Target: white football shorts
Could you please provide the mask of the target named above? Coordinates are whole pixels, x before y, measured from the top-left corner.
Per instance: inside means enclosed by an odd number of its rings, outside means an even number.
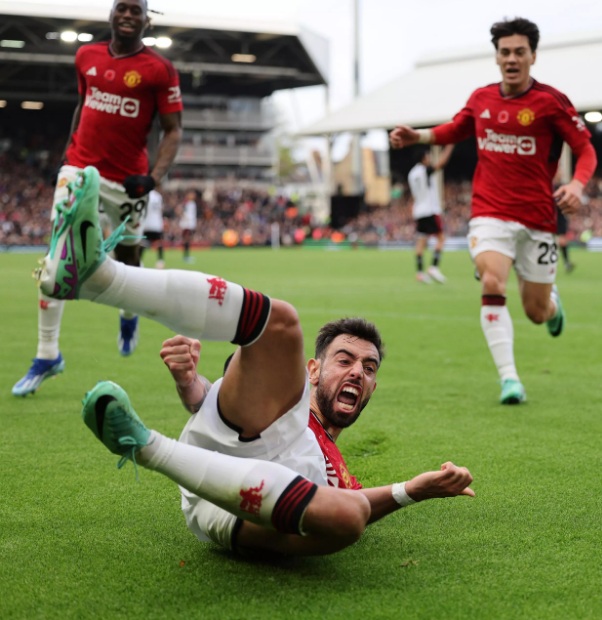
[[[138,245],[142,239],[142,223],[145,217],[148,199],[148,195],[138,198],[132,199],[127,196],[123,185],[100,177],[100,187],[99,210],[101,227],[108,228],[113,231],[127,218],[124,234],[131,238],[124,238],[119,244],[130,246]],[[60,168],[54,195],[54,205],[68,198],[67,184],[76,179],[76,173],[82,169],[73,166],[65,165]],[[51,218],[53,220],[56,214],[54,206]]]
[[[522,280],[535,283],[550,284],[554,283],[557,269],[558,253],[555,235],[551,233],[531,229],[519,223],[487,217],[478,217],[471,220],[469,226],[468,238],[470,254],[473,260],[482,252],[491,251],[505,255],[513,260],[516,272]]]
[[[190,418],[178,440],[184,443],[238,457],[272,461],[283,465],[321,486],[327,486],[325,459],[313,432],[308,428],[309,414],[309,385],[307,381],[302,397],[296,405],[272,424],[256,439],[241,441],[237,431],[224,422],[218,411],[217,398],[222,379],[218,379],[212,386],[200,410]],[[230,549],[237,517],[180,487],[182,498],[182,507],[188,528],[202,541],[211,541]]]

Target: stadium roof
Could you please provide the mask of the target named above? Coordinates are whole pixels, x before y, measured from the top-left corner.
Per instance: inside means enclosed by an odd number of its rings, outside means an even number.
[[[349,105],[332,113],[297,133],[300,137],[391,128],[401,123],[416,127],[427,127],[447,121],[464,106],[471,92],[477,87],[500,81],[499,69],[495,63],[493,46],[486,49],[454,51],[422,58],[412,70],[371,93],[357,99]],[[562,37],[539,47],[532,74],[538,81],[552,85],[567,94],[579,112],[602,109],[602,93],[596,77],[598,67],[602,66],[602,32]]]
[[[173,40],[172,46],[160,52],[171,60],[179,71],[183,94],[189,98],[196,95],[267,96],[276,90],[306,86],[322,85],[327,82],[328,46],[326,40],[300,26],[270,21],[255,22],[247,20],[206,19],[197,15],[151,15],[153,37],[168,36]],[[75,78],[72,64],[78,43],[66,43],[57,38],[48,38],[49,33],[59,33],[68,30],[92,35],[94,41],[110,39],[108,20],[110,2],[104,9],[82,2],[80,7],[59,5],[52,6],[22,0],[9,4],[3,2],[0,12],[0,99],[35,99],[43,96],[46,100],[71,101],[76,98]],[[233,62],[232,55],[237,53],[253,54],[257,61],[249,63]]]

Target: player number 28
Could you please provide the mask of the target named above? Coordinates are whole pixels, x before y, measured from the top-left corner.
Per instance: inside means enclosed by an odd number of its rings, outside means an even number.
[[[558,262],[557,244],[553,243],[541,242],[538,247],[541,252],[538,258],[538,264],[546,265],[549,264],[554,264]]]

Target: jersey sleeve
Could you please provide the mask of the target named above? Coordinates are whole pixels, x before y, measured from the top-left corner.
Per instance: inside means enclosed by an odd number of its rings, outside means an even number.
[[[82,47],[77,50],[75,58],[75,67],[78,86],[78,93],[81,98],[85,96],[86,90],[86,82],[84,74],[82,70],[82,58],[85,52],[84,51],[85,48]]]
[[[475,127],[473,106],[474,92],[463,109],[456,114],[451,121],[440,125],[433,128],[434,144],[454,144],[475,135]]]
[[[596,154],[591,142],[591,135],[585,124],[568,98],[558,92],[557,109],[553,117],[554,126],[563,139],[570,147],[577,159],[574,177],[585,185],[595,172],[597,161]]]
[[[157,108],[160,114],[168,114],[178,112],[183,110],[183,106],[179,81],[179,74],[171,63],[166,62],[162,80],[158,87],[157,98]]]

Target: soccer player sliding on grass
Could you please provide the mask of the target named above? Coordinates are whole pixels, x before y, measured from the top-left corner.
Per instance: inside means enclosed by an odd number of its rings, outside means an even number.
[[[376,376],[384,353],[380,335],[373,325],[361,319],[344,319],[325,325],[318,336],[315,356],[305,365],[302,333],[297,313],[291,305],[208,274],[174,270],[139,270],[108,258],[103,242],[97,216],[98,174],[94,168],[87,168],[69,188],[71,198],[59,209],[61,216],[54,224],[51,249],[37,275],[43,293],[59,298],[77,298],[125,308],[158,321],[182,335],[166,341],[161,354],[171,371],[184,404],[193,412],[178,441],[146,428],[136,414],[124,390],[112,382],[100,382],[84,398],[83,421],[110,451],[150,469],[164,474],[180,486],[188,527],[202,540],[212,540],[229,549],[264,551],[296,555],[317,555],[337,552],[358,540],[367,525],[407,505],[428,499],[474,494],[469,486],[473,478],[467,469],[447,462],[437,471],[425,472],[407,481],[376,488],[363,489],[349,473],[335,442],[341,430],[355,422],[376,388]],[[212,385],[196,374],[201,339],[221,340],[239,344],[222,378]]]

